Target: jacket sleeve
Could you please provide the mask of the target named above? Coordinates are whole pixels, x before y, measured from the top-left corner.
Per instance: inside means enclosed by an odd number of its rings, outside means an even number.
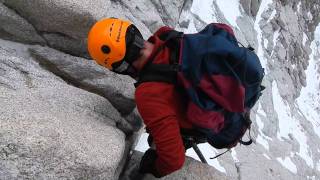
[[[180,129],[177,117],[177,112],[174,110],[176,109],[172,104],[172,100],[174,100],[175,92],[174,86],[166,83],[158,82],[147,82],[140,85],[137,89],[135,95],[137,106],[140,114],[144,122],[153,138],[154,142],[156,146],[157,158],[155,162],[155,166],[158,172],[163,176],[171,173],[176,170],[180,169],[183,165],[185,160],[185,150],[180,133]]]

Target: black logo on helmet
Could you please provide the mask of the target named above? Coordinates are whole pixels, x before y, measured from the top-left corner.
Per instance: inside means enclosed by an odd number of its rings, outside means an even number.
[[[122,20],[120,26],[117,37],[116,42],[120,42],[120,40],[121,32],[123,27],[123,23]]]
[[[104,60],[104,64],[107,65],[108,65],[108,61],[111,59],[108,57]]]

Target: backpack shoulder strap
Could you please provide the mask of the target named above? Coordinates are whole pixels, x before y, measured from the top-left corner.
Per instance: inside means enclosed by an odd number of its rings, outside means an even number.
[[[176,84],[177,80],[177,73],[180,69],[180,65],[178,63],[179,59],[180,41],[183,35],[183,33],[178,31],[172,30],[173,31],[168,31],[163,33],[157,36],[163,41],[164,41],[163,45],[159,48],[155,54],[155,56],[150,59],[140,73],[139,78],[137,83],[135,83],[135,87],[138,87],[141,83],[145,82],[149,82],[153,81],[158,82],[164,82],[174,84]],[[170,64],[154,64],[153,62],[157,54],[161,52],[162,49],[166,46],[170,48],[170,61],[169,59]]]

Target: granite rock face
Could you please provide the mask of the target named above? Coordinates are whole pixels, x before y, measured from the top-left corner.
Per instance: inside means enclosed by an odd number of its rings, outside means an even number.
[[[261,2],[261,0],[240,0],[240,2],[243,8],[247,14],[252,16],[254,17],[256,16],[260,6]]]
[[[222,0],[203,1],[195,0],[136,0],[98,0],[94,1],[76,0],[0,0],[0,162],[0,179],[120,179],[127,179],[136,169],[142,154],[138,152],[129,153],[139,133],[142,123],[134,103],[134,80],[129,77],[117,75],[95,64],[88,56],[86,45],[86,39],[89,28],[98,20],[105,17],[117,17],[130,20],[138,27],[146,38],[164,24],[189,33],[199,31],[210,22],[222,22],[233,26],[237,39],[245,45],[254,47],[263,64],[266,74],[263,84],[267,87],[260,101],[254,109],[252,133],[255,139],[254,145],[247,147],[236,147],[232,152],[216,159],[211,168],[188,157],[183,169],[162,179],[298,179],[320,179],[320,150],[318,146],[320,141],[319,114],[320,89],[319,72],[320,42],[315,40],[314,32],[320,21],[320,4],[318,0],[249,0],[231,1],[237,3],[232,11],[225,7]],[[305,91],[314,86],[315,92]],[[309,72],[310,66],[315,67],[315,71]],[[305,94],[311,102],[306,103]],[[143,179],[154,179],[148,175]],[[198,4],[206,2],[205,7]],[[314,80],[310,81],[310,76],[314,76]],[[10,41],[25,43],[19,44]]]
[[[38,35],[36,31],[32,25],[28,23],[28,21],[21,17],[13,10],[8,8],[0,2],[0,18],[1,22],[0,27],[0,37],[4,39],[20,41],[21,42],[34,43],[43,44],[46,42],[45,41],[42,37]]]
[[[50,48],[38,46],[33,46],[29,50],[33,58],[44,68],[60,77],[69,83],[86,90],[100,95],[104,97],[109,100],[118,111],[125,115],[130,114],[133,110],[135,106],[133,95],[134,93],[134,85],[133,87],[134,80],[125,76],[120,76],[114,73],[107,70],[103,67],[98,65],[93,61],[69,55]]]
[[[15,49],[4,47],[1,42],[0,53],[0,98],[1,102],[0,119],[0,175],[1,179],[57,179],[61,178],[72,179],[86,178],[117,179],[123,165],[126,149],[126,136],[116,125],[122,118],[119,112],[104,98],[95,94],[87,92],[67,84],[60,78],[42,68],[34,59],[17,55]],[[16,47],[20,49],[24,47]]]
[[[135,23],[145,37],[149,36],[151,33],[161,26],[166,25],[174,26],[178,20],[180,11],[183,5],[183,0],[170,1],[166,0],[154,0],[152,1],[140,0],[133,2],[129,0],[121,0],[117,1],[111,0],[85,1],[87,0],[61,0],[57,1],[45,0],[32,0],[28,1],[20,0],[4,0],[1,4],[2,8],[10,9],[3,13],[8,17],[7,21],[11,23],[5,23],[5,28],[2,28],[4,32],[0,34],[8,39],[13,36],[12,40],[18,40],[30,43],[39,39],[44,40],[46,45],[74,55],[88,57],[86,45],[86,40],[89,29],[98,19],[109,17],[115,17],[128,19]],[[30,32],[38,34],[30,37],[37,39],[27,39],[29,31],[22,33],[26,27]],[[13,29],[19,33],[12,32],[12,29]],[[5,11],[0,9],[0,12]]]
[[[195,162],[194,159],[190,158],[186,158],[185,164],[184,165],[182,169],[160,179],[164,180],[176,180],[180,179],[189,180],[223,180],[232,179],[232,177],[230,176],[226,176],[225,174],[221,173],[214,168],[210,166],[204,164],[200,162]],[[143,175],[141,174],[137,174],[137,168],[139,167],[139,163],[143,153],[136,151],[135,150],[131,156],[131,160],[127,165],[125,173],[120,176],[120,180],[130,180],[139,177],[139,180],[154,180],[159,179],[154,177],[150,174]]]
[[[16,0],[10,1],[0,0],[0,37],[8,41],[0,40],[0,96],[1,100],[0,123],[1,128],[0,133],[0,179],[113,179],[117,179],[122,172],[130,149],[135,140],[136,132],[141,128],[142,123],[135,106],[133,95],[133,80],[129,77],[117,75],[99,66],[92,61],[81,57],[86,57],[86,38],[89,27],[100,18],[114,16],[125,18],[133,21],[146,37],[159,27],[166,24],[173,26],[178,19],[183,5],[183,1],[155,1],[137,1],[134,5],[129,1],[97,1],[93,2],[83,1],[24,1]],[[17,41],[32,45],[17,44],[9,41]]]

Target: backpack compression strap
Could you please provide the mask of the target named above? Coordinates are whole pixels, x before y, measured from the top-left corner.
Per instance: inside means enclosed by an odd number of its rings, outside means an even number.
[[[245,145],[247,146],[252,144],[253,141],[251,135],[251,128],[252,120],[250,118],[250,110],[246,110],[245,113],[242,114],[242,115],[247,126],[249,131],[249,140],[247,141],[243,141],[241,138],[239,141],[240,144]]]

